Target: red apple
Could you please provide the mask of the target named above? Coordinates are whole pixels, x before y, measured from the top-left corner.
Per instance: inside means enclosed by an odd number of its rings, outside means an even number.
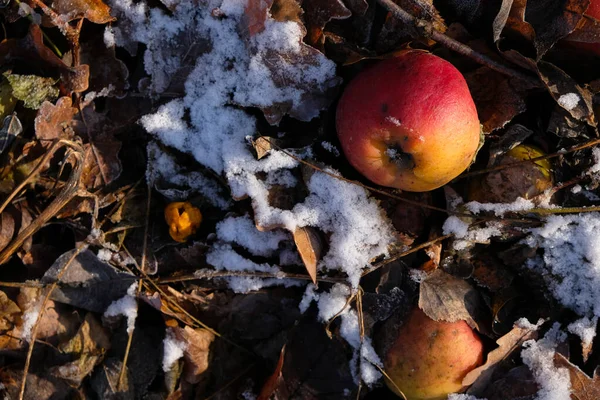
[[[387,374],[395,384],[386,379],[386,383],[390,389],[399,395],[396,385],[409,400],[436,400],[446,399],[448,394],[459,392],[462,388],[462,381],[468,372],[482,364],[483,358],[483,346],[481,340],[475,332],[463,321],[453,323],[439,322],[430,319],[420,308],[414,308],[397,333],[392,338],[392,343],[388,348],[384,358],[384,367]]]
[[[450,63],[425,51],[407,50],[393,58],[382,61],[361,73],[349,83],[338,104],[336,118],[337,131],[344,153],[351,164],[368,179],[378,184],[408,191],[421,192],[435,189],[447,183],[465,170],[471,163],[479,146],[481,129],[476,109],[465,80],[459,71]]]

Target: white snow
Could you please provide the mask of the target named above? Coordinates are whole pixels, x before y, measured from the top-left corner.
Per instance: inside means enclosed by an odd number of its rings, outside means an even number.
[[[187,347],[187,345],[184,341],[177,339],[171,328],[167,328],[167,332],[163,341],[163,356],[162,367],[164,372],[170,371],[174,364],[181,358],[182,358]]]
[[[531,209],[535,207],[535,204],[530,200],[519,197],[513,203],[482,203],[475,201],[466,203],[465,205],[468,210],[475,214],[478,214],[485,211],[493,211],[496,216],[502,216],[507,213],[510,212],[526,211]]]
[[[592,319],[585,317],[581,318],[574,322],[568,325],[567,330],[572,333],[580,337],[582,344],[583,348],[591,346],[592,342],[596,335],[596,328],[598,320],[598,316],[594,316]]]
[[[339,157],[340,156],[340,152],[338,148],[329,142],[325,141],[323,141],[322,143],[321,141],[321,146],[326,150],[333,154],[335,157]]]
[[[450,215],[445,221],[443,225],[443,235],[453,234],[456,238],[460,239],[466,237],[469,229],[469,223],[465,222],[456,216]]]
[[[523,242],[531,247],[543,249],[543,255],[528,261],[527,267],[534,269],[543,275],[550,291],[553,295],[562,305],[571,309],[580,315],[590,318],[600,315],[600,296],[598,290],[600,286],[600,224],[600,213],[592,212],[573,215],[553,215],[545,218],[545,224],[539,228],[532,229],[532,234]]]
[[[580,99],[579,95],[575,93],[569,93],[567,94],[561,95],[557,101],[559,105],[560,105],[564,108],[569,111],[574,109],[577,105],[579,103]]]
[[[261,256],[268,256],[278,249],[281,242],[290,239],[290,235],[280,230],[276,230],[263,232],[258,230],[255,225],[253,220],[247,215],[239,217],[230,217],[223,220],[217,224],[216,229],[217,237],[221,240],[234,243],[243,247],[254,255]]]
[[[105,312],[103,317],[113,317],[121,315],[125,316],[127,319],[127,331],[130,335],[133,331],[135,326],[135,321],[137,317],[138,307],[136,299],[136,294],[138,283],[134,282],[128,289],[125,296],[111,303]]]
[[[31,339],[32,330],[40,314],[42,302],[43,301],[39,300],[24,313],[23,317],[21,332],[21,338],[26,341],[30,341]]]
[[[522,360],[530,369],[539,387],[536,400],[566,400],[570,399],[570,379],[568,369],[555,367],[554,360],[555,350],[558,344],[566,339],[566,334],[560,330],[559,324],[555,323],[553,327],[549,330],[543,338],[537,341],[533,340],[526,341],[523,345],[524,348],[521,353]]]
[[[479,398],[471,395],[465,394],[450,394],[447,400],[487,400],[485,399]]]

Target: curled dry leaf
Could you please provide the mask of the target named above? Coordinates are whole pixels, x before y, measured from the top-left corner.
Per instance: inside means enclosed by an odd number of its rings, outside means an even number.
[[[18,316],[21,312],[21,309],[2,291],[0,291],[0,330],[5,331],[10,330],[13,326]]]
[[[282,370],[284,362],[285,356],[285,344],[281,350],[279,358],[275,369],[264,384],[258,396],[257,400],[269,400],[275,391],[277,386],[281,384],[280,380],[282,379]]]
[[[202,375],[209,367],[210,355],[210,347],[216,336],[206,329],[198,328],[195,329],[188,326],[184,328],[171,328],[173,333],[177,339],[185,343],[185,347],[183,356],[185,361],[183,375],[184,379],[191,384],[196,384],[200,382]]]
[[[479,293],[469,283],[462,279],[453,276],[445,272],[440,269],[436,269],[421,282],[419,300],[418,304],[428,317],[437,321],[458,322],[456,321],[465,320],[471,325],[478,326],[482,311],[482,302]]]
[[[323,242],[319,231],[313,227],[307,226],[305,227],[297,228],[293,233],[294,241],[299,252],[306,269],[312,280],[316,285],[317,279],[317,264],[321,257],[323,246]]]
[[[537,329],[525,328],[514,326],[512,330],[497,340],[498,347],[489,353],[488,352],[486,363],[469,372],[464,378],[462,382],[463,386],[470,386],[468,393],[477,396],[481,395],[483,391],[491,382],[495,370],[503,361],[511,359],[514,355],[520,351],[522,345],[526,340],[533,339],[537,339],[538,334]]]

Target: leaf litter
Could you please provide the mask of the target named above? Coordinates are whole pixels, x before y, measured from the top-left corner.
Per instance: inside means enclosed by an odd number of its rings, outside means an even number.
[[[136,398],[158,396],[235,398],[375,398],[381,390],[381,360],[372,341],[384,321],[407,307],[413,297],[430,317],[442,321],[466,320],[489,340],[487,362],[468,376],[469,394],[452,394],[451,399],[493,398],[495,390],[515,399],[526,395],[543,400],[594,393],[595,337],[597,326],[597,211],[597,192],[596,121],[596,97],[590,71],[565,63],[565,37],[588,44],[597,40],[595,19],[585,14],[590,1],[574,0],[547,7],[535,0],[502,3],[499,11],[480,2],[451,2],[443,6],[424,1],[396,2],[420,21],[417,27],[398,17],[385,1],[212,1],[196,4],[176,0],[148,1],[88,1],[43,3],[34,1],[0,10],[7,19],[7,39],[0,44],[6,82],[1,102],[5,116],[12,112],[23,127],[7,140],[0,160],[2,191],[15,204],[2,206],[2,248],[17,234],[20,248],[6,250],[0,320],[6,333],[1,346],[15,362],[0,377],[2,383],[15,398],[46,398],[75,386],[83,396]],[[518,182],[523,170],[497,161],[520,142],[541,146],[553,159],[554,186],[534,201],[501,197],[494,204],[473,202],[466,179],[450,183],[456,194],[442,198],[392,193],[356,183],[357,176],[339,154],[332,115],[339,91],[361,68],[406,46],[427,48],[453,61],[468,79],[487,140],[471,171],[499,167],[509,182]],[[162,214],[170,202],[189,202],[202,211],[203,223],[179,245],[170,238]],[[432,31],[458,38],[463,46],[510,65],[508,75],[499,74],[490,60],[478,66],[462,52],[450,53],[429,37]],[[75,144],[52,154],[59,141],[80,142],[83,171],[74,184],[67,179]],[[43,343],[29,343],[29,356],[41,361],[40,367],[25,361],[25,342],[35,337],[57,348],[42,352]],[[501,298],[515,292],[530,303],[526,309],[510,308]],[[503,324],[517,323],[503,335],[494,330],[500,310]],[[535,254],[519,262],[495,254]],[[568,337],[582,359],[564,351]],[[544,326],[530,324],[521,318],[552,320]],[[456,236],[452,242],[435,241],[442,233]],[[147,185],[153,196],[147,200],[139,188]],[[63,205],[57,210],[41,211],[50,203]],[[420,253],[410,248],[431,241]],[[486,172],[485,182],[493,182],[494,172]],[[570,210],[566,215],[548,215],[561,209]],[[562,307],[547,307],[548,298]],[[60,193],[76,193],[64,201]],[[40,303],[50,288],[49,301]]]

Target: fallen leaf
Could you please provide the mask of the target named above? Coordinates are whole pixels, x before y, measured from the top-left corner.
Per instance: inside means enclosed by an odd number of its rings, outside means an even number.
[[[25,390],[22,397],[24,399],[47,400],[70,400],[79,399],[79,392],[75,389],[69,386],[66,382],[46,374],[43,371],[35,373],[28,373],[26,383]],[[23,370],[12,370],[4,367],[0,377],[1,381],[6,391],[5,398],[10,399],[18,399],[20,395],[21,383],[23,379]]]
[[[522,81],[515,79],[511,79],[486,67],[481,67],[476,70],[465,75],[466,80],[476,105],[484,133],[489,133],[494,131],[503,127],[516,116],[525,111],[526,107],[525,99],[526,95],[525,90],[527,88]]]
[[[55,86],[56,80],[52,78],[47,78],[31,75],[4,74],[5,77],[11,85],[12,90],[12,94],[16,99],[24,102],[24,106],[31,109],[39,109],[44,101],[54,101],[59,95],[59,91]]]
[[[15,222],[14,217],[12,213],[7,211],[0,214],[0,250],[7,246],[11,241],[13,237],[15,230]]]
[[[85,250],[77,255],[71,262],[69,268],[61,278],[61,285],[54,290],[51,298],[56,301],[94,312],[103,312],[114,301],[124,296],[135,278],[131,275],[117,270],[101,260],[89,250]],[[73,254],[74,249],[59,257],[41,279],[42,283],[50,283],[55,281],[59,273]]]
[[[274,0],[272,5],[270,9],[270,13],[273,19],[280,22],[287,21],[294,21],[302,24],[302,16],[304,12],[301,6],[297,0]]]
[[[482,307],[480,295],[469,283],[462,279],[454,277],[440,269],[436,269],[421,282],[419,300],[418,305],[425,313],[429,317],[437,321],[458,322],[456,321],[464,320],[477,326],[482,312]]]
[[[257,400],[269,400],[275,391],[277,386],[281,384],[280,381],[282,378],[282,370],[284,362],[285,356],[285,344],[284,347],[281,349],[280,356],[274,371],[263,385],[258,397]]]
[[[593,379],[586,374],[577,366],[573,364],[564,356],[557,351],[554,356],[554,365],[559,368],[566,368],[569,372],[571,387],[571,398],[575,400],[595,400],[600,399],[600,377],[597,369],[594,373]]]
[[[73,127],[73,116],[77,113],[77,109],[73,107],[71,98],[66,96],[58,99],[55,105],[47,101],[42,104],[35,119],[35,127],[36,137],[40,140],[45,140],[50,141],[56,139],[68,139],[72,138],[74,134]]]
[[[533,400],[537,398],[539,388],[531,372],[527,366],[522,365],[511,369],[506,375],[494,382],[490,386],[485,392],[485,397],[489,400]]]
[[[463,386],[470,386],[468,393],[475,396],[482,396],[483,391],[491,382],[495,370],[503,362],[512,358],[516,353],[520,354],[521,346],[526,340],[533,339],[537,339],[538,334],[537,329],[522,328],[514,326],[512,330],[497,340],[498,347],[488,353],[486,363],[469,372],[464,378],[462,382]]]
[[[255,35],[263,31],[265,23],[268,17],[268,12],[274,0],[249,0],[245,8],[244,17],[244,27],[247,31],[250,37]]]
[[[76,360],[50,369],[49,373],[54,376],[65,380],[74,387],[78,387],[82,382],[102,360],[105,353],[110,347],[110,340],[107,333],[102,325],[92,313],[87,313],[84,320],[75,336],[65,343],[59,345],[58,349],[64,354],[76,357]]]
[[[125,90],[129,88],[128,77],[129,79],[129,72],[124,62],[117,58],[115,54],[115,46],[107,47],[103,41],[102,36],[94,39],[81,43],[81,63],[89,65],[90,69],[89,90],[98,93],[108,89],[107,95],[120,97],[125,95]]]
[[[324,43],[323,29],[327,23],[334,19],[345,19],[351,16],[350,10],[345,6],[341,0],[303,0],[302,4],[305,14],[305,22],[307,30],[307,35],[305,39],[308,44],[322,51]]]
[[[184,352],[184,360],[185,360],[183,376],[186,381],[191,384],[198,384],[202,378],[203,373],[208,369],[209,365],[210,347],[216,336],[206,329],[198,328],[195,329],[187,326],[180,331],[182,339],[185,341],[186,345]]]
[[[90,387],[99,399],[129,399],[134,398],[135,389],[132,383],[132,374],[130,369],[125,366],[125,373],[121,381],[120,377],[122,366],[122,362],[119,358],[111,357],[106,360],[101,367],[96,369],[90,381]]]
[[[318,231],[313,227],[307,226],[298,228],[293,232],[293,236],[296,247],[300,255],[308,273],[315,285],[317,281],[317,264],[321,257],[323,246],[323,241]]]
[[[101,0],[52,0],[52,9],[60,15],[61,20],[68,22],[77,19],[84,18],[96,24],[104,24],[117,20],[110,15],[110,8]]]
[[[21,309],[7,296],[5,292],[0,291],[0,331],[6,331],[11,330],[18,316],[21,312]]]

